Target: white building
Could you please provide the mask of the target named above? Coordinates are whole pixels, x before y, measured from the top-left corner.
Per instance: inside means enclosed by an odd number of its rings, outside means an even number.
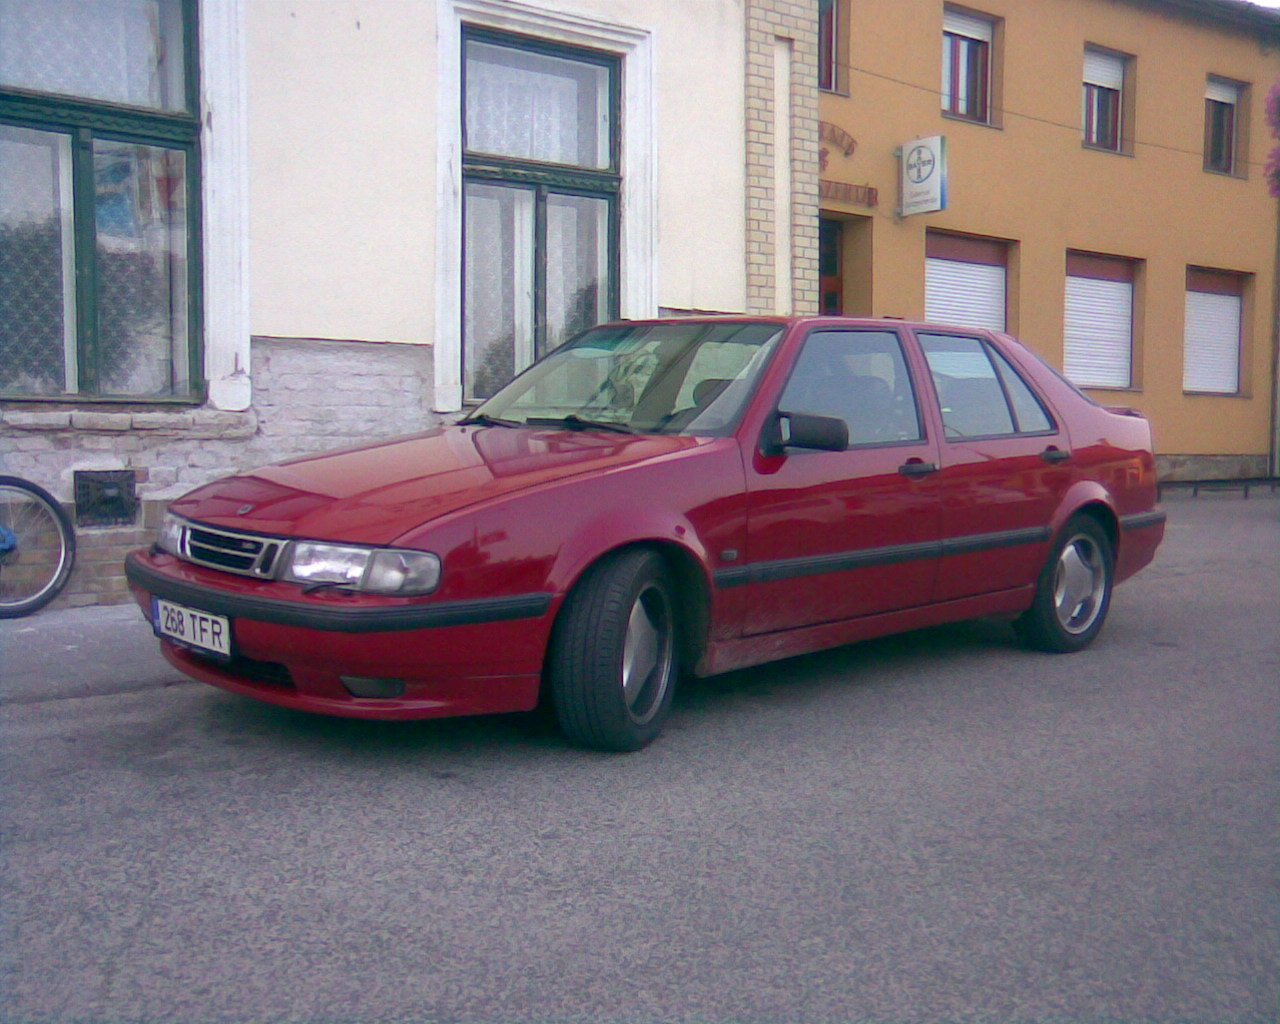
[[[267,461],[429,427],[481,397],[577,329],[605,319],[698,311],[810,310],[816,301],[816,2],[809,0],[208,0],[0,0],[0,471],[29,477],[77,507],[83,558],[66,599],[78,603],[121,598],[120,551],[143,542],[162,502],[210,478]]]

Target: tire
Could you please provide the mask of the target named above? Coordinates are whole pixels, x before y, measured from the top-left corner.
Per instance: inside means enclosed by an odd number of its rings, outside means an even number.
[[[71,522],[59,503],[45,489],[16,477],[0,476],[0,618],[14,618],[30,614],[52,601],[64,587],[73,567],[75,555],[75,537]]]
[[[1101,525],[1089,515],[1077,515],[1068,521],[1038,579],[1033,604],[1014,624],[1023,641],[1035,649],[1058,653],[1074,652],[1087,647],[1101,631],[1109,609],[1114,577],[1114,557],[1110,540]]]
[[[558,722],[566,737],[588,748],[617,752],[638,751],[658,737],[669,714],[678,668],[678,642],[672,577],[663,559],[651,550],[631,549],[609,556],[592,567],[570,593],[553,635],[548,666],[549,687]]]

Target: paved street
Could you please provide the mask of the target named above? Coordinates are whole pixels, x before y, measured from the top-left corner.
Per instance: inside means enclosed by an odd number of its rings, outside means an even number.
[[[1273,1024],[1280,1019],[1280,904],[1276,834],[1280,819],[1280,496],[1169,495],[1170,530],[1157,564],[1117,591],[1109,624],[1095,647],[1072,657],[1024,652],[1004,624],[980,623],[910,634],[695,683],[682,691],[666,734],[634,756],[585,754],[522,716],[403,724],[354,723],[285,712],[182,680],[156,656],[148,630],[134,608],[63,611],[0,624],[0,743],[5,797],[0,814],[0,1022],[496,1022],[878,1022],[882,1024]]]

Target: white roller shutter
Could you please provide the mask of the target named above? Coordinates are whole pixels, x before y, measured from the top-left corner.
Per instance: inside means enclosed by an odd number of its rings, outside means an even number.
[[[1206,89],[1206,99],[1234,105],[1239,101],[1239,89],[1237,85],[1217,80],[1209,80]]]
[[[988,20],[952,11],[946,11],[944,17],[944,32],[991,43],[993,39],[993,24]]]
[[[1118,91],[1123,90],[1125,65],[1125,58],[1091,49],[1086,49],[1084,56],[1083,82]]]
[[[1001,266],[932,258],[926,260],[926,319],[932,322],[1004,331],[1006,323],[1006,270]]]
[[[1193,291],[1186,292],[1183,391],[1234,394],[1239,390],[1239,357],[1242,302],[1240,296]]]
[[[1068,276],[1066,280],[1064,330],[1064,374],[1078,386],[1114,387],[1125,388],[1131,385],[1131,363],[1133,288],[1130,282]]]

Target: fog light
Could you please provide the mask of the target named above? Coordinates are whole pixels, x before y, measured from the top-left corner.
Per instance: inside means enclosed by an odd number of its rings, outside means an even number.
[[[363,698],[379,698],[384,699],[402,697],[405,691],[405,684],[403,680],[392,678],[377,678],[341,676],[340,681],[352,696]]]

